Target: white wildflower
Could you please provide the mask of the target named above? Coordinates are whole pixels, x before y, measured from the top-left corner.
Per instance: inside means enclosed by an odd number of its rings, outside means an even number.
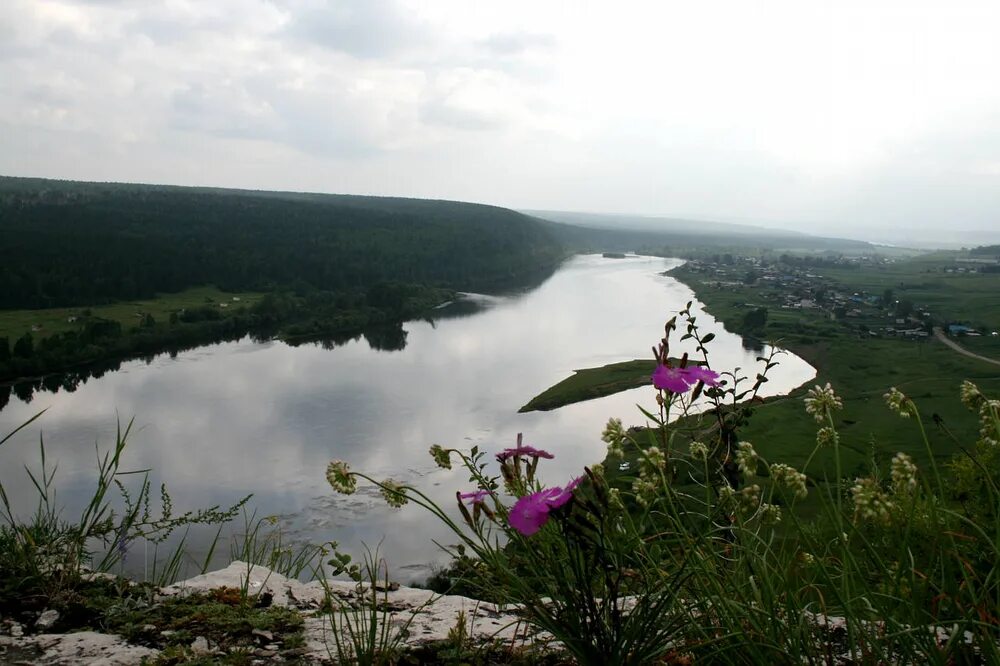
[[[655,469],[663,469],[666,465],[666,458],[662,451],[657,447],[654,446],[649,448],[644,452],[645,456],[645,460],[649,466]]]
[[[690,454],[693,458],[701,460],[706,460],[709,452],[707,447],[704,443],[697,441],[691,443],[690,448]]]
[[[908,418],[913,415],[915,408],[911,400],[895,387],[891,387],[887,393],[883,396],[889,409],[901,417]]]
[[[781,511],[779,506],[773,504],[763,503],[760,507],[760,516],[762,524],[769,525],[777,524],[781,519]]]
[[[823,423],[827,417],[827,413],[836,410],[842,409],[843,405],[841,400],[835,393],[830,383],[828,381],[824,387],[817,385],[813,388],[808,390],[807,396],[804,400],[807,413],[813,416],[818,423]]]
[[[344,494],[353,494],[356,489],[356,478],[350,473],[348,464],[345,461],[335,460],[329,463],[326,472],[326,477],[329,484],[335,491]]]
[[[620,418],[610,418],[602,432],[601,440],[609,444],[619,443],[624,436],[624,429]]]
[[[835,429],[829,426],[824,426],[817,431],[816,442],[821,447],[829,447],[839,443],[839,435]]]
[[[771,465],[770,470],[771,477],[775,483],[783,486],[794,493],[795,497],[800,498],[806,497],[808,493],[807,486],[807,479],[806,475],[783,463],[776,463]]]
[[[391,479],[386,479],[381,482],[380,491],[384,499],[390,507],[399,508],[403,506],[409,501],[405,494],[405,487]]]
[[[443,469],[451,469],[450,452],[438,444],[435,444],[430,447],[430,454],[437,465]]]
[[[874,478],[857,479],[851,490],[851,494],[855,507],[855,521],[859,518],[881,523],[888,523],[895,506]]]
[[[961,385],[960,390],[960,397],[963,404],[970,410],[975,410],[978,406],[983,397],[977,386],[966,379]]]
[[[753,477],[756,473],[759,457],[751,443],[743,441],[738,443],[735,457],[737,465],[746,477]]]
[[[891,463],[891,477],[893,489],[897,494],[906,494],[916,489],[917,485],[917,468],[911,457],[906,454],[900,452],[895,455]]]

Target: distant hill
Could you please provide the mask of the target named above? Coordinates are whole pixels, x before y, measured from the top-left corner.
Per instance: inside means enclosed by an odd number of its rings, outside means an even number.
[[[647,231],[665,233],[688,233],[730,235],[743,235],[764,234],[801,237],[807,235],[796,232],[772,229],[757,226],[682,218],[612,214],[607,214],[560,211],[524,210],[524,213],[544,219],[580,226],[607,229],[621,229],[635,231]]]
[[[576,247],[584,246],[596,250],[621,250],[669,252],[709,248],[728,249],[754,248],[787,251],[794,250],[817,252],[859,252],[874,251],[875,247],[867,242],[813,236],[802,233],[755,226],[678,218],[582,213],[577,212],[524,210],[526,214],[555,223],[553,232],[565,242]]]
[[[991,256],[1000,257],[1000,245],[986,245],[982,246],[976,247],[969,251],[970,255],[977,256]]]
[[[0,177],[0,308],[29,308],[84,305],[153,296],[156,292],[173,292],[197,285],[214,284],[225,290],[261,290],[297,286],[334,291],[393,281],[483,291],[514,285],[555,266],[566,253],[548,225],[531,217],[499,207],[449,201],[54,180]]]

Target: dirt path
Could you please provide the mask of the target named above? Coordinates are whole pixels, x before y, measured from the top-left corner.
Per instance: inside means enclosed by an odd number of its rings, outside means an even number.
[[[955,351],[961,354],[977,360],[1000,366],[1000,361],[974,353],[966,349],[951,339],[947,337],[940,327],[933,327],[934,334],[937,339]]]

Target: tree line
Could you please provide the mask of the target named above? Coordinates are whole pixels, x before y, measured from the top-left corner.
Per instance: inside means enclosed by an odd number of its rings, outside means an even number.
[[[269,291],[287,286],[337,292],[391,281],[479,291],[493,290],[531,279],[537,272],[554,266],[565,254],[560,242],[537,220],[504,208],[455,202],[332,195],[310,195],[117,184],[95,184],[0,177],[0,309],[15,309],[81,306],[150,297],[209,283],[230,291]]]

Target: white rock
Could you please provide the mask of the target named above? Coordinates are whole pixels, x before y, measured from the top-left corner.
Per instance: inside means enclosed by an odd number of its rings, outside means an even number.
[[[202,656],[211,653],[211,649],[207,639],[205,637],[199,636],[191,643],[190,647],[193,653],[197,656]]]
[[[36,628],[41,631],[46,631],[49,629],[58,621],[59,615],[58,611],[51,609],[47,609],[41,613],[35,624]]]
[[[245,590],[249,597],[255,598],[265,593],[273,595],[272,604],[283,607],[317,608],[325,597],[321,586],[308,585],[274,572],[264,567],[236,561],[224,569],[197,576],[162,589],[160,593],[166,596],[199,592],[204,592],[221,587],[227,587]]]
[[[22,639],[20,643],[21,647],[36,647],[44,653],[35,663],[51,666],[67,666],[79,664],[88,664],[92,666],[121,666],[139,664],[144,659],[152,659],[160,653],[156,650],[128,644],[121,636],[86,631],[67,634],[42,634]]]
[[[390,591],[376,591],[377,601],[388,609],[378,613],[377,621],[390,623],[403,646],[414,646],[445,639],[460,619],[465,618],[467,636],[474,642],[496,639],[527,642],[548,641],[552,638],[544,635],[527,636],[525,626],[510,609],[501,609],[492,604],[459,596],[442,596],[427,590],[400,587]],[[365,601],[372,595],[367,584],[333,580],[302,583],[260,567],[241,562],[235,562],[224,569],[196,577],[162,589],[161,596],[204,592],[221,587],[246,589],[251,597],[270,592],[274,605],[309,610],[321,608],[329,595],[340,618],[346,616],[354,620],[361,614],[367,613]],[[83,663],[110,666],[120,664],[137,664],[158,654],[157,650],[127,644],[118,636],[83,632],[63,635],[46,635],[5,639],[21,647],[32,647],[45,653],[36,663],[58,665]],[[306,613],[304,617],[305,646],[300,654],[306,662],[324,662],[337,657],[330,615]],[[204,636],[198,636],[190,646],[196,655],[214,655],[213,647]],[[269,641],[261,650],[269,656],[279,645],[270,643],[270,632],[256,632],[257,637]],[[175,632],[165,630],[159,633],[165,637]]]

